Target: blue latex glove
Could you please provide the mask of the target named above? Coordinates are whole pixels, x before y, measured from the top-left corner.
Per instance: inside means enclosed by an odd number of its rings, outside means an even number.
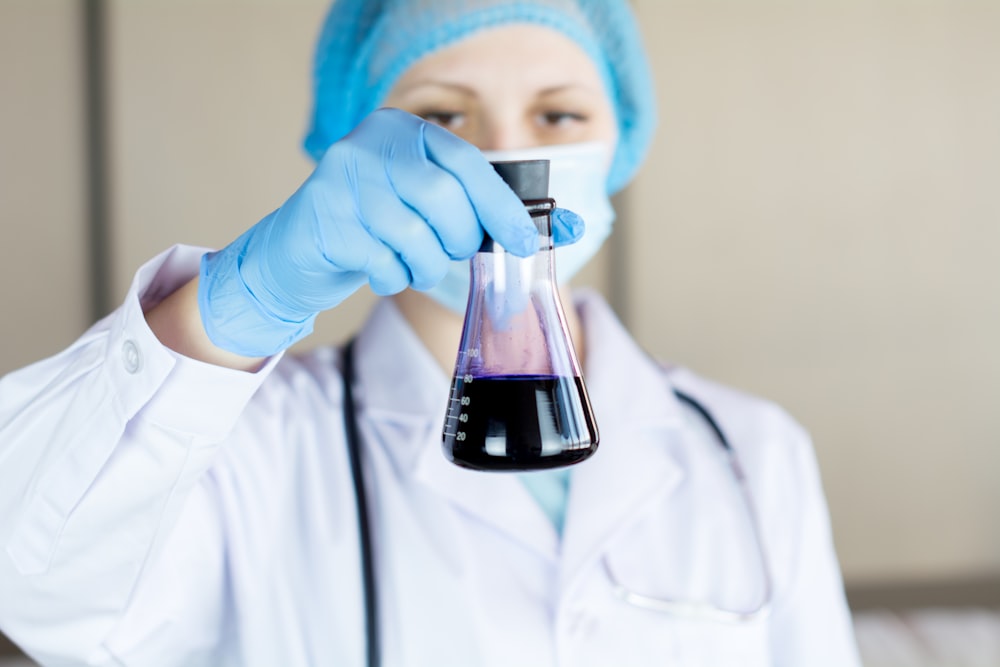
[[[537,249],[537,232],[522,203],[477,149],[444,129],[395,108],[373,112],[352,133],[330,147],[306,182],[280,207],[219,252],[207,254],[202,258],[198,298],[202,321],[213,344],[243,356],[260,357],[277,353],[310,333],[316,314],[341,302],[367,281],[377,295],[395,294],[408,287],[428,290],[445,276],[450,260],[470,258],[481,245],[484,230],[513,255],[528,256]],[[558,208],[553,218],[554,240],[560,244],[578,239],[584,225],[577,215]]]

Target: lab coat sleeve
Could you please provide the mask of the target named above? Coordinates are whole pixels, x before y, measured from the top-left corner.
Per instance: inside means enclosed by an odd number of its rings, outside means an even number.
[[[771,621],[771,640],[776,667],[861,667],[833,542],[827,506],[811,440],[806,432],[789,418],[785,417],[788,423],[782,430],[787,435],[785,456],[784,477],[776,487],[785,490],[774,499],[784,506],[781,516],[787,525],[775,529],[787,538],[776,538],[772,543],[774,550],[772,561],[779,569],[772,573],[775,588]]]
[[[162,346],[146,324],[142,311],[195,275],[203,249],[179,247],[167,251],[141,268],[123,305],[61,353],[0,379],[0,628],[42,664],[119,665],[106,646],[126,608],[142,572],[168,538],[177,514],[254,392],[273,367],[274,358],[258,373],[237,372],[186,359]]]

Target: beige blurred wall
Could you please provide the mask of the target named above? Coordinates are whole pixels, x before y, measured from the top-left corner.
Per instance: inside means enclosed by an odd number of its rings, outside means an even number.
[[[1000,80],[1000,3],[943,0],[915,2],[670,2],[643,0],[637,2],[657,74],[662,124],[652,156],[630,195],[635,217],[627,231],[631,323],[640,340],[656,353],[783,404],[812,431],[820,458],[842,564],[849,581],[932,579],[1000,573],[1000,483]]]
[[[80,5],[62,0],[3,0],[0,4],[0,286],[0,374],[53,353],[75,339],[88,324],[90,295],[87,289],[86,200],[83,67],[81,61],[83,32]]]
[[[1000,3],[939,0],[809,3],[637,0],[657,76],[662,113],[658,141],[640,178],[625,196],[618,241],[625,271],[610,277],[607,254],[585,280],[607,291],[631,290],[622,308],[642,343],[659,355],[783,404],[813,432],[823,469],[841,558],[849,581],[943,579],[1000,574],[1000,532],[994,519],[1000,488],[993,479],[1000,465],[1000,334],[1000,202],[994,185],[1000,178],[1000,39]],[[120,300],[137,265],[174,242],[220,246],[277,206],[310,171],[299,145],[308,110],[309,59],[326,0],[110,0],[107,6],[112,301]],[[68,0],[4,0],[0,5],[0,194],[2,198],[0,372],[58,349],[86,326],[84,173],[79,3]],[[323,322],[317,339],[342,339],[361,322],[372,300],[365,291]]]

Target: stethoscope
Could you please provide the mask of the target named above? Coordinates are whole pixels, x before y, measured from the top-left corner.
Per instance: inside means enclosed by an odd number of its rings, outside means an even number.
[[[756,556],[760,566],[762,586],[761,600],[753,607],[746,610],[735,610],[720,607],[708,601],[687,601],[648,596],[631,590],[618,581],[605,559],[603,566],[617,597],[628,604],[651,611],[697,619],[728,623],[749,623],[763,618],[771,611],[772,583],[758,519],[745,475],[734,451],[717,422],[704,406],[691,396],[674,388],[673,392],[677,399],[700,415],[708,425],[726,454],[728,464],[739,486],[756,546]],[[353,386],[355,378],[354,361],[354,338],[343,349],[344,416],[345,431],[357,509],[366,633],[366,654],[368,667],[379,667],[381,663],[378,606],[371,533],[365,483],[360,458],[361,441],[354,401]]]

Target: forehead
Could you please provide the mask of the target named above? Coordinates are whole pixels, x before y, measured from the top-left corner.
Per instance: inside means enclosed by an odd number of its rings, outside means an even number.
[[[497,84],[511,82],[525,89],[550,87],[576,84],[603,90],[603,84],[597,66],[587,52],[577,43],[559,31],[539,25],[529,24],[511,24],[477,31],[419,59],[405,71],[394,86],[397,90],[429,81],[467,85]]]

